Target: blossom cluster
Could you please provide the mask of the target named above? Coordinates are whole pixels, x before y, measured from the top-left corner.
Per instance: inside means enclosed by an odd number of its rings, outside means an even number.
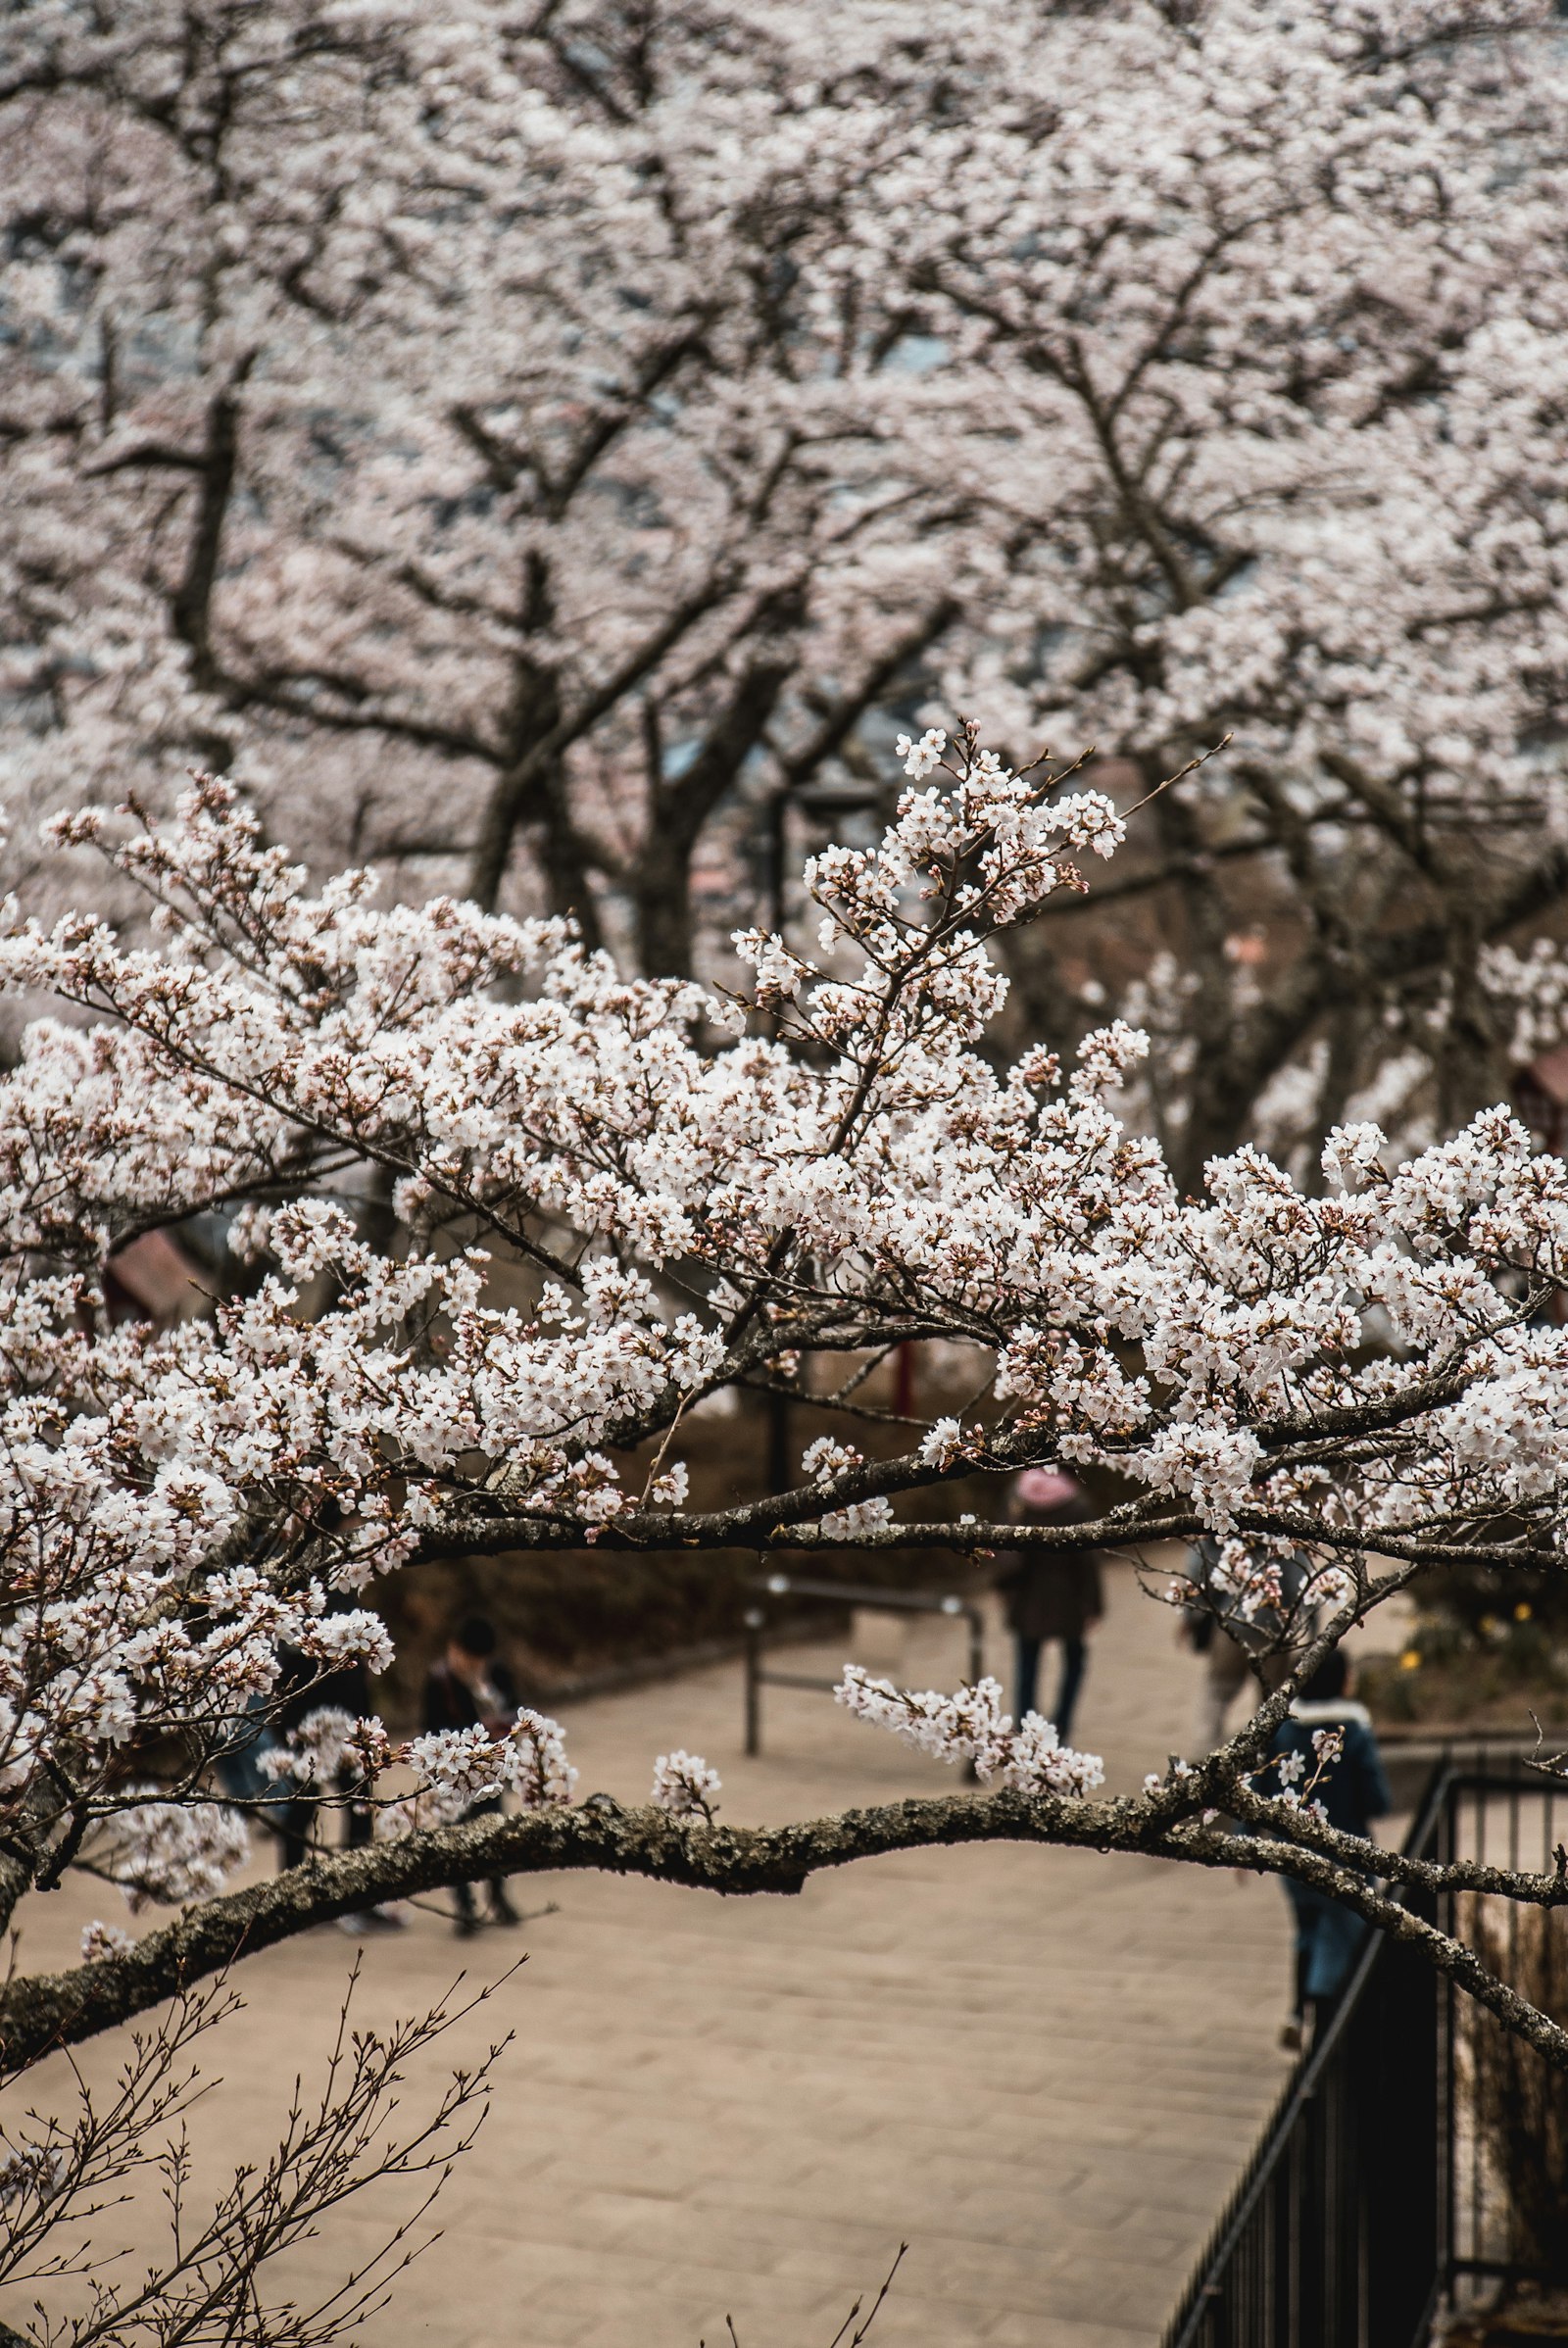
[[[1024,1792],[1082,1797],[1103,1783],[1103,1766],[1098,1757],[1061,1744],[1052,1724],[1031,1710],[1015,1724],[1004,1710],[1002,1686],[989,1676],[954,1694],[903,1689],[848,1664],[833,1694],[856,1717],[885,1728],[933,1758],[948,1764],[970,1762],[980,1782]]]
[[[134,1937],[122,1927],[94,1919],[83,1928],[79,1944],[83,1961],[91,1963],[127,1955],[134,1946]]]
[[[385,1735],[378,1723],[361,1722],[337,1706],[322,1706],[310,1713],[279,1741],[259,1755],[258,1767],[265,1778],[287,1783],[296,1789],[328,1787],[348,1763],[352,1750],[356,1776],[369,1776],[390,1757]]]
[[[66,2144],[44,2140],[8,2145],[0,2154],[0,2209],[13,2208],[31,2199],[42,2206],[55,2197],[70,2169],[70,2153]]]
[[[1345,1734],[1343,1726],[1333,1726],[1312,1731],[1312,1765],[1309,1773],[1305,1754],[1298,1750],[1279,1754],[1252,1775],[1252,1789],[1277,1802],[1283,1810],[1304,1812],[1319,1823],[1328,1823],[1328,1810],[1317,1792],[1344,1759]]]
[[[656,1758],[651,1795],[652,1804],[680,1819],[700,1819],[706,1824],[711,1824],[721,1784],[718,1773],[701,1757],[678,1748]]]
[[[394,1749],[391,1757],[415,1772],[415,1791],[378,1809],[375,1830],[382,1838],[399,1839],[416,1832],[460,1822],[477,1804],[511,1793],[525,1810],[569,1804],[578,1773],[566,1760],[564,1733],[557,1721],[521,1706],[506,1731],[498,1736],[482,1725],[426,1733]]]
[[[827,1489],[838,1477],[851,1476],[865,1464],[859,1450],[829,1436],[816,1439],[802,1453],[802,1469],[817,1485]],[[849,1506],[831,1511],[818,1520],[818,1529],[825,1538],[853,1538],[857,1533],[878,1529],[892,1523],[891,1504],[884,1495],[873,1495],[867,1499],[853,1501]]]
[[[243,1822],[233,1810],[214,1802],[177,1803],[158,1798],[158,1787],[140,1788],[143,1796],[114,1810],[106,1837],[108,1848],[105,1870],[119,1883],[133,1915],[150,1903],[180,1904],[209,1897],[222,1889],[227,1878],[249,1856],[249,1838]]]

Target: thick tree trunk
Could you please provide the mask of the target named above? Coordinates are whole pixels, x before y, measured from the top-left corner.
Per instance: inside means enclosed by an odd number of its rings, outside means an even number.
[[[661,831],[644,843],[635,885],[637,945],[641,970],[648,977],[691,977],[695,943],[692,907],[690,862],[695,843]]]
[[[189,649],[192,682],[207,691],[220,681],[212,644],[211,609],[220,562],[222,536],[238,465],[240,403],[236,396],[253,368],[254,359],[248,355],[233,369],[224,388],[209,403],[195,514],[183,574],[170,606],[173,630]]]
[[[1480,937],[1476,925],[1467,917],[1457,924],[1446,974],[1449,990],[1448,1006],[1436,1056],[1438,1129],[1443,1133],[1456,1131],[1482,1110],[1506,1098],[1510,1089],[1493,1009],[1479,976]]]
[[[707,733],[695,758],[677,779],[655,782],[651,790],[648,826],[633,883],[640,962],[646,976],[691,977],[695,941],[691,894],[691,863],[704,827],[735,784],[747,758],[760,741],[783,687],[795,667],[792,659],[781,655],[758,657],[737,682],[728,704]],[[750,914],[753,908],[735,905],[737,922]]]

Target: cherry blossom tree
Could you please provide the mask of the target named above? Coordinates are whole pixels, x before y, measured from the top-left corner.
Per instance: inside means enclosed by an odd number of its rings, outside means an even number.
[[[1352,6],[1277,19],[1253,9],[1122,9],[1039,24],[1024,11],[982,122],[964,104],[878,179],[879,204],[862,215],[866,274],[898,283],[964,376],[990,383],[1022,450],[1017,494],[1051,509],[1011,586],[1036,634],[1021,677],[1028,716],[1117,756],[1142,789],[1228,732],[1234,755],[1158,803],[1139,863],[1115,888],[1162,919],[1164,955],[1128,992],[1170,1043],[1147,1099],[1186,1183],[1244,1137],[1311,1144],[1348,1113],[1444,1131],[1505,1089],[1517,1005],[1533,989],[1498,940],[1560,914],[1564,888],[1565,527],[1565,193],[1558,136],[1567,56],[1560,30],[1466,8]],[[1116,993],[1127,943],[1062,900],[1041,931]],[[1036,953],[1033,991],[1052,1014],[1065,974]]]
[[[102,12],[37,10],[8,83],[17,231],[27,258],[13,304],[33,313],[13,356],[8,479],[24,531],[11,577],[20,676],[45,720],[28,767],[53,789],[172,748],[238,771],[334,855],[372,849],[408,858],[416,888],[445,865],[493,905],[518,841],[532,843],[534,887],[594,931],[609,884],[645,970],[685,975],[692,965],[691,866],[706,826],[758,765],[767,792],[794,791],[850,749],[864,715],[933,641],[983,607],[1004,540],[953,484],[941,449],[943,399],[822,268],[885,145],[906,145],[909,127],[856,106],[848,89],[862,62],[879,80],[890,28],[869,25],[844,56],[845,89],[814,93],[805,59],[821,35],[810,14],[685,6],[510,11],[483,0],[450,11],[211,0],[182,16],[138,0]]]
[[[312,889],[226,784],[201,779],[168,825],[84,811],[56,826],[61,853],[105,857],[151,913],[125,940],[91,911],[47,925],[8,908],[0,983],[69,1007],[30,1026],[0,1115],[5,1258],[0,1882],[9,1918],[75,1868],[181,1914],[137,1935],[105,1918],[73,1973],[13,1976],[0,1991],[0,2045],[13,2075],[321,1920],[471,1877],[597,1867],[733,1893],[798,1891],[813,1872],[888,1849],[981,1839],[1053,1842],[1267,1871],[1317,1885],[1409,1943],[1562,2068],[1568,2038],[1407,1895],[1472,1889],[1550,1908],[1568,1904],[1568,1876],[1374,1853],[1261,1770],[1300,1671],[1432,1562],[1561,1567],[1568,1336],[1542,1308],[1568,1274],[1568,1174],[1500,1108],[1403,1161],[1370,1124],[1336,1129],[1313,1196],[1250,1147],[1212,1162],[1196,1200],[1114,1108],[1143,1040],[1112,1024],[1062,1062],[1041,1047],[1003,1066],[980,1048],[1006,993],[995,947],[1118,845],[1123,817],[1059,764],[1013,772],[973,736],[903,745],[909,787],[877,849],[826,851],[804,875],[821,926],[812,956],[758,930],[738,934],[748,993],[624,975],[558,919],[382,902],[365,870]],[[1152,1775],[1140,1796],[1104,1799],[1099,1764],[1033,1714],[1011,1721],[996,1685],[921,1694],[846,1670],[840,1699],[942,1760],[971,1760],[981,1787],[758,1832],[725,1826],[716,1774],[689,1751],[653,1756],[649,1805],[579,1800],[560,1727],[525,1708],[507,1731],[392,1740],[382,1723],[323,1706],[281,1739],[269,1765],[291,1799],[370,1802],[380,1829],[368,1846],[231,1889],[250,1807],[219,1798],[212,1770],[312,1678],[388,1660],[375,1579],[410,1558],[551,1548],[933,1546],[971,1556],[998,1540],[994,1521],[929,1522],[918,1497],[956,1475],[1000,1477],[1052,1457],[1114,1478],[1122,1495],[1093,1528],[1008,1530],[1008,1541],[1101,1541],[1133,1551],[1207,1531],[1220,1542],[1210,1596],[1230,1619],[1281,1623],[1282,1560],[1304,1559],[1308,1582],[1277,1633],[1294,1668],[1218,1753]],[[939,1340],[976,1363],[974,1399],[873,1461],[837,1437],[811,1443],[796,1483],[726,1510],[691,1504],[682,1448],[691,1414],[758,1372],[791,1388],[803,1350],[853,1369],[897,1344]],[[255,1286],[173,1330],[106,1322],[99,1280],[108,1250],[199,1209],[227,1213]],[[364,1237],[366,1178],[394,1183],[398,1243]],[[464,1821],[476,1799],[513,1794],[511,1814]]]
[[[1234,753],[1163,794],[1109,891],[1055,901],[1006,950],[1017,989],[1012,1039],[1085,1033],[1111,1003],[1154,1036],[1139,1101],[1188,1191],[1210,1153],[1264,1139],[1310,1180],[1329,1126],[1369,1114],[1419,1143],[1500,1096],[1522,1012],[1535,1048],[1561,1035],[1563,847],[1564,45],[1543,7],[1463,0],[1316,0],[1281,24],[1238,0],[1075,7],[953,0],[827,13],[819,0],[473,0],[431,14],[394,5],[41,1],[19,15],[1,92],[13,249],[1,404],[16,790],[41,807],[143,780],[152,801],[191,758],[244,781],[275,833],[328,864],[373,853],[412,900],[450,885],[494,907],[568,910],[647,974],[688,976],[760,888],[759,811],[817,779],[866,788],[891,726],[979,708],[1004,743],[1096,742],[1133,798],[1230,732]]]
[[[71,1870],[107,1884],[78,1968],[0,1987],[0,2073],[145,2015],[313,1924],[458,1880],[584,1866],[775,1894],[876,1851],[992,1837],[1251,1867],[1320,1886],[1424,1955],[1562,2069],[1568,2036],[1425,1912],[1446,1890],[1568,1905],[1568,1877],[1373,1854],[1261,1767],[1294,1687],[1329,1642],[1433,1564],[1561,1569],[1566,1173],[1496,1101],[1510,1050],[1563,1033],[1563,796],[1564,49],[1544,14],[1451,0],[1313,0],[1288,27],[1232,0],[1091,7],[571,0],[453,5],[38,0],[13,18],[0,82],[9,253],[0,357],[1,571],[15,874],[0,983],[28,1027],[1,1112],[0,1918],[15,1924]],[[408,1559],[565,1550],[989,1549],[997,1523],[926,1519],[922,1492],[1067,1459],[1120,1494],[1089,1536],[1141,1557],[1202,1532],[1221,1544],[1207,1601],[1288,1648],[1291,1673],[1221,1751],[1107,1800],[1097,1762],[997,1689],[905,1690],[846,1667],[841,1700],[982,1787],[759,1833],[732,1828],[702,1755],[654,1754],[646,1807],[581,1800],[558,1723],[403,1742],[326,1700],[344,1667],[390,1660],[375,1582]],[[682,1454],[693,1418],[756,1384],[822,1410],[803,1357],[857,1380],[890,1348],[940,1343],[974,1369],[963,1407],[866,1437],[867,1393],[759,1500],[697,1508]],[[982,707],[1014,762],[932,731],[902,746],[908,787],[879,845],[817,855],[784,935],[743,930],[741,990],[722,937],[760,907],[759,820],[818,779],[879,791],[892,731]],[[0,2170],[13,2233],[46,2266],[210,2009],[178,2006],[126,2072],[129,2124],[13,2129]],[[225,1221],[247,1287],[162,1334],[110,1320],[103,1286],[115,1250],[201,1212]],[[270,1800],[339,1806],[373,1809],[372,1843],[265,1882],[235,1880]],[[215,2208],[209,2262],[159,2281],[158,2320],[216,2326],[261,2247],[244,2198]],[[323,2108],[319,2142],[346,2191],[385,2065]],[[270,1797],[223,1800],[216,1771],[287,1710]],[[264,2233],[313,2223],[289,2129]],[[1019,763],[1045,732],[1115,763]],[[405,2156],[463,2138],[464,2097]]]

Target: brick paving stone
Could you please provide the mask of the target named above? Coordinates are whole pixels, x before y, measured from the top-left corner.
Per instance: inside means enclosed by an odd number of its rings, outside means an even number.
[[[980,2335],[987,2348],[1147,2348],[1149,2335],[1145,2327],[1132,2327],[1094,2320],[1083,2321],[1059,2314],[1043,2326],[1039,2320],[1008,2315],[996,2319]]]
[[[441,2234],[367,2335],[379,2348],[728,2348],[727,2314],[744,2348],[825,2348],[854,2296],[876,2288],[901,2239],[911,2246],[871,2348],[1151,2348],[1284,2075],[1276,2041],[1288,1972],[1286,1905],[1277,1885],[1137,1861],[1002,1845],[892,1856],[814,1881],[801,1897],[730,1902],[666,1886],[577,1876],[520,1885],[528,1928],[457,1946],[443,1914],[423,1911],[365,1951],[362,2015],[385,2021],[529,1954],[467,2036],[515,2030],[491,2118],[441,2205]],[[582,1787],[642,1799],[656,1752],[676,1743],[704,1752],[723,1773],[725,1818],[760,1824],[954,1784],[938,1767],[808,1692],[766,1690],[763,1755],[743,1757],[738,1665],[567,1707],[564,1718]],[[266,2147],[293,2073],[324,2052],[351,1953],[343,1934],[324,1930],[238,1969],[247,2011],[215,2044],[224,2085],[194,2126],[199,2175]],[[1186,1744],[1198,1666],[1174,1642],[1171,1618],[1115,1568],[1077,1730],[1123,1790]],[[297,2257],[289,2279],[319,2287],[375,2240],[378,2207],[346,2215]],[[956,1685],[964,1657],[955,1626],[928,1618],[906,1635],[903,1672],[920,1684]],[[22,1953],[29,1965],[68,1958],[86,1915],[108,1911],[105,1896],[68,1887]],[[791,1668],[837,1670],[837,1649],[791,1651]],[[126,2247],[151,2243],[146,2209],[124,2217]],[[92,2077],[113,2068],[108,2041],[86,2051]],[[989,1660],[1005,1660],[995,1623]]]

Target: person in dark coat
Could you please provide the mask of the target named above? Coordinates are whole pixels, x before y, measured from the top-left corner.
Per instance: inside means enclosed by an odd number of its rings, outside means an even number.
[[[266,1739],[257,1738],[257,1751],[278,1746],[316,1712],[328,1708],[346,1710],[359,1719],[369,1711],[368,1680],[363,1665],[346,1666],[343,1671],[322,1676],[318,1667],[290,1645],[280,1649],[280,1676]],[[265,1819],[278,1839],[280,1871],[303,1864],[311,1855],[320,1805],[317,1796],[260,1777],[261,1798],[269,1804]],[[368,1831],[359,1832],[351,1810],[348,1836],[350,1848],[369,1839]]]
[[[998,1587],[1004,1594],[1007,1623],[1016,1640],[1015,1717],[1036,1709],[1041,1648],[1047,1641],[1058,1640],[1062,1649],[1062,1668],[1053,1719],[1058,1738],[1066,1744],[1086,1669],[1089,1635],[1103,1615],[1103,1591],[1098,1551],[1086,1548],[1004,1552]],[[1014,1522],[1073,1525],[1093,1518],[1096,1509],[1074,1478],[1058,1468],[1035,1468],[1018,1477],[1012,1496]]]
[[[1277,1689],[1293,1667],[1288,1639],[1311,1630],[1312,1608],[1302,1606],[1308,1588],[1308,1567],[1299,1555],[1287,1558],[1280,1570],[1281,1605],[1261,1607],[1243,1620],[1226,1592],[1214,1589],[1212,1579],[1220,1557],[1220,1543],[1206,1535],[1190,1550],[1186,1570],[1191,1595],[1183,1610],[1180,1635],[1204,1663],[1193,1758],[1206,1756],[1226,1740],[1226,1714],[1244,1688]]]
[[[484,1617],[472,1616],[461,1623],[451,1636],[444,1655],[430,1668],[424,1687],[423,1726],[427,1732],[484,1727],[494,1737],[506,1735],[515,1718],[519,1703],[514,1681],[499,1654],[496,1631]],[[471,1883],[454,1885],[455,1927],[461,1937],[479,1931]],[[514,1926],[520,1920],[509,1900],[502,1878],[491,1878],[489,1887],[489,1921]],[[472,1805],[465,1818],[501,1814],[502,1802],[498,1795]]]
[[[267,1731],[228,1762],[223,1774],[228,1790],[266,1805],[257,1811],[278,1838],[280,1870],[305,1863],[319,1830],[321,1801],[314,1794],[277,1786],[263,1776],[258,1765],[261,1753],[323,1709],[344,1712],[357,1721],[373,1713],[368,1671],[361,1660],[324,1674],[296,1650],[287,1646],[281,1651],[283,1694]],[[342,1766],[335,1775],[333,1789],[346,1808],[343,1847],[350,1851],[367,1846],[373,1838],[372,1784]],[[353,1937],[405,1929],[406,1918],[393,1903],[337,1918],[338,1929]],[[350,1602],[346,1597],[334,1600],[330,1611],[345,1611]],[[252,1794],[252,1778],[260,1790]]]
[[[1272,1792],[1289,1784],[1303,1791],[1316,1776],[1309,1798],[1323,1808],[1330,1826],[1348,1834],[1369,1840],[1371,1821],[1387,1815],[1393,1803],[1367,1710],[1349,1697],[1350,1674],[1348,1656],[1336,1647],[1309,1676],[1271,1741],[1273,1767],[1261,1778],[1262,1790]],[[1315,1888],[1285,1879],[1296,1926],[1294,2012],[1281,2037],[1287,2048],[1298,2049],[1310,2034],[1309,2029],[1342,1992],[1368,1927],[1358,1915]],[[1339,1728],[1344,1739],[1341,1757],[1321,1771],[1313,1739],[1318,1731]]]

